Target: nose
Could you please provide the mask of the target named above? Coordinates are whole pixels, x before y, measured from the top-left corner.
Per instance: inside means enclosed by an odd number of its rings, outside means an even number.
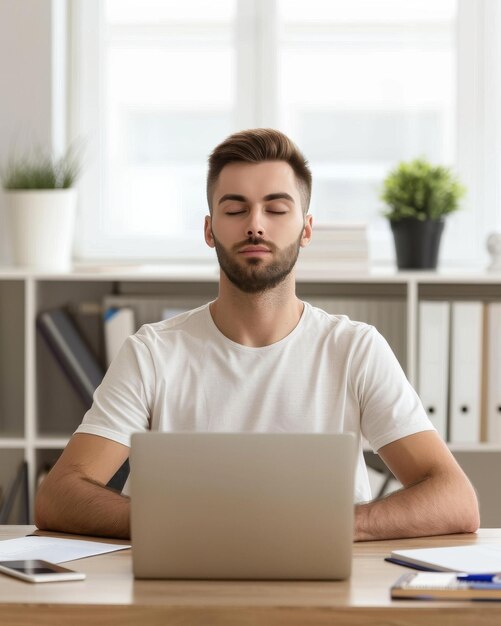
[[[254,237],[258,236],[262,237],[264,234],[264,228],[261,219],[261,212],[257,210],[254,210],[249,212],[249,218],[248,222],[246,226],[246,233],[247,237]]]

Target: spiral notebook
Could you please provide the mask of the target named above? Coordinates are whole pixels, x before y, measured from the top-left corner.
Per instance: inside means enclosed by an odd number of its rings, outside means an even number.
[[[431,599],[442,600],[476,600],[501,601],[501,584],[481,582],[466,582],[458,580],[455,573],[441,572],[419,572],[405,574],[398,579],[391,589],[391,598],[396,599],[418,599],[427,600]]]

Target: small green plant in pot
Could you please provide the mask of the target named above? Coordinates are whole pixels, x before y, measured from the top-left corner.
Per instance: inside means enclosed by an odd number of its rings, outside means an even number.
[[[436,269],[441,238],[444,227],[444,217],[460,208],[459,200],[465,195],[465,189],[449,168],[439,165],[435,166],[423,159],[416,159],[409,162],[402,162],[388,174],[383,183],[381,198],[388,208],[384,212],[384,216],[389,219],[395,242],[398,269]]]
[[[12,156],[0,172],[0,176],[5,195],[12,253],[15,264],[37,270],[65,271],[71,268],[71,263],[77,196],[75,184],[80,171],[80,156],[73,148],[69,148],[63,156],[56,158],[48,152],[41,149],[19,156]]]
[[[16,157],[12,156],[0,173],[3,187],[6,191],[19,190],[44,190],[65,189],[74,187],[76,181],[80,173],[80,161],[78,152],[71,146],[60,158],[56,158],[51,154],[40,149],[31,154],[27,154]]]

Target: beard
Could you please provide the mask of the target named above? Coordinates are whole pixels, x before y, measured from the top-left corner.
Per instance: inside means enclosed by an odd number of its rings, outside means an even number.
[[[215,249],[220,267],[227,277],[237,288],[246,293],[261,293],[271,289],[283,282],[295,266],[299,254],[302,229],[299,237],[291,244],[282,250],[278,249],[275,245],[261,238],[253,237],[232,246],[231,253],[222,245],[212,233],[215,245]],[[271,252],[274,258],[269,264],[262,258],[252,257],[238,260],[239,249],[247,245],[265,245]]]

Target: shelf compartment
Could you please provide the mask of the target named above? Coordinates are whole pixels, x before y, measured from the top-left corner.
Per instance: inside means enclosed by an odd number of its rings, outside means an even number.
[[[14,280],[0,280],[0,437],[23,437],[24,433],[25,397],[24,392],[25,370],[25,312],[24,281]]]
[[[2,448],[0,455],[0,487],[1,491],[0,502],[0,509],[4,504],[24,460],[24,450],[21,448]],[[26,521],[23,516],[23,505],[24,495],[23,493],[24,483],[20,483],[16,492],[11,511],[4,523],[9,524],[24,524]]]

